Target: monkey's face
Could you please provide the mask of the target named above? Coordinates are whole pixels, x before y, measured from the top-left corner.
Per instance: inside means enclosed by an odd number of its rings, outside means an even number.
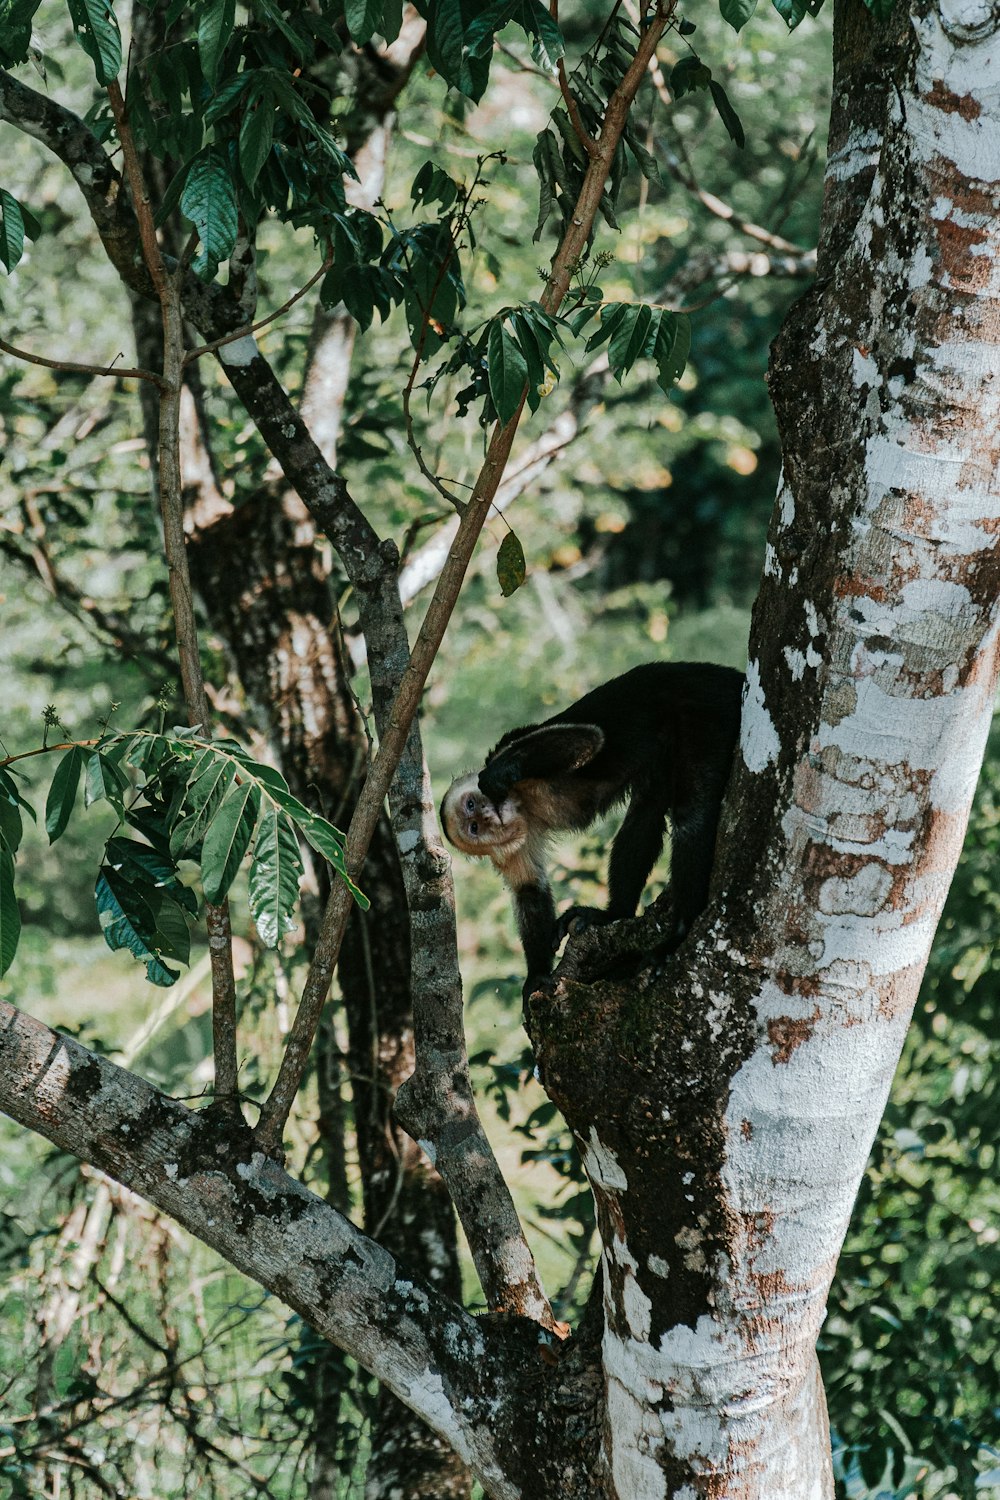
[[[441,810],[442,825],[449,841],[462,852],[474,857],[490,857],[501,864],[519,849],[526,839],[527,828],[514,797],[508,797],[498,808],[479,789],[477,775],[466,775],[455,780],[443,799]]]

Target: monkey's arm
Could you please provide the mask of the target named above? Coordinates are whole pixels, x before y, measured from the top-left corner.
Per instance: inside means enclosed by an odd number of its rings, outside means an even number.
[[[573,929],[604,924],[633,916],[651,871],[662,848],[665,832],[666,806],[663,798],[636,794],[613,842],[608,869],[609,902],[606,909],[584,906],[572,906],[559,917],[556,930],[557,943]]]
[[[546,780],[574,771],[591,761],[604,745],[604,734],[598,726],[587,724],[558,724],[516,733],[491,752],[479,777],[479,789],[498,806],[518,782],[530,779]]]
[[[527,884],[514,891],[516,920],[525,955],[527,975],[523,990],[525,999],[532,992],[539,982],[551,972],[556,924],[554,903],[547,885]]]

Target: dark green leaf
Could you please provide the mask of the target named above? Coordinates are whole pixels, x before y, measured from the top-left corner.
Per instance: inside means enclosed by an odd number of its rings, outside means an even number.
[[[235,245],[238,225],[236,195],[225,158],[218,147],[209,147],[197,155],[190,165],[180,200],[181,210],[198,231],[200,242],[198,254],[193,263],[193,270],[210,280],[214,277],[220,263],[229,257]]]
[[[233,32],[235,17],[235,0],[208,0],[198,17],[197,44],[204,74],[210,86],[214,87],[217,78],[219,63]]]
[[[559,26],[553,19],[548,8],[537,0],[529,0],[522,12],[522,24],[527,32],[535,38],[532,55],[537,64],[548,71],[555,73],[559,59],[565,55],[565,45]]]
[[[105,87],[116,79],[122,61],[121,38],[114,12],[107,0],[68,0],[68,8],[78,42],[94,63],[98,83]]]
[[[260,804],[260,792],[252,782],[244,781],[232,787],[216,811],[204,836],[201,858],[202,876],[206,899],[213,904],[221,903],[230,887],[249,845],[255,825]]]
[[[722,85],[713,79],[708,85],[718,113],[734,143],[741,149],[745,146],[745,136],[742,125]]]
[[[20,934],[20,917],[14,889],[14,863],[12,853],[4,843],[0,843],[0,978],[8,971],[16,953]]]
[[[190,958],[190,931],[183,912],[168,896],[159,894],[157,899],[149,901],[156,925],[153,935],[153,951],[186,965]]]
[[[25,230],[21,207],[17,199],[5,189],[0,189],[0,260],[8,272],[12,271],[20,260],[23,253]]]
[[[161,890],[174,901],[193,915],[197,913],[198,903],[195,894],[180,881],[176,869],[155,849],[145,844],[116,835],[107,842],[106,863],[135,884]]]
[[[495,318],[491,325],[487,349],[488,370],[490,393],[501,423],[506,424],[518,409],[527,384],[528,372],[527,364],[523,354],[504,327],[501,318]]]
[[[382,17],[378,26],[378,31],[385,41],[390,44],[396,40],[400,33],[402,22],[404,0],[384,0],[382,7]]]
[[[0,0],[0,66],[15,66],[28,60],[31,44],[32,24],[34,15],[41,0]]]
[[[146,975],[149,982],[160,987],[168,987],[175,983],[180,976],[179,971],[172,970],[157,958],[152,958],[146,964]]]
[[[757,0],[720,0],[720,14],[738,33],[752,16],[756,8]]]
[[[80,746],[73,746],[61,759],[54,775],[46,803],[45,824],[50,844],[54,843],[66,829],[75,803],[81,771],[84,765],[85,753]]]
[[[299,896],[299,882],[302,872],[302,862],[297,838],[288,816],[272,805],[265,805],[261,813],[250,869],[249,884],[249,906],[259,937],[266,947],[274,949],[285,934],[293,930],[296,924],[292,914]]]
[[[609,365],[619,384],[643,352],[653,315],[652,308],[639,304],[628,309],[626,314],[616,328],[609,346]]]
[[[271,150],[274,136],[275,110],[270,96],[265,92],[255,104],[248,108],[242,119],[239,136],[239,158],[242,175],[248,187],[253,187]]]
[[[89,807],[97,802],[107,799],[120,809],[123,796],[128,784],[124,776],[114,762],[98,750],[87,756],[84,798],[85,806]]]
[[[681,58],[671,71],[670,80],[671,89],[676,99],[690,92],[708,87],[712,78],[711,71],[696,54]]]
[[[144,961],[154,957],[153,947],[156,924],[154,914],[148,902],[132,882],[110,866],[102,866],[95,887],[95,896],[100,924],[107,944],[114,952],[126,947],[136,957]]]
[[[345,0],[344,15],[352,39],[359,45],[364,45],[370,41],[380,23],[382,7],[380,0]]]
[[[503,597],[509,597],[524,583],[526,575],[526,565],[523,550],[518,538],[513,532],[509,531],[499,547],[497,558],[497,575]]]
[[[683,373],[690,349],[691,336],[689,319],[686,315],[670,313],[663,311],[651,353],[658,366],[658,385],[666,394]]]
[[[0,842],[10,851],[12,855],[16,855],[23,833],[23,824],[19,809],[16,804],[11,804],[6,797],[0,797]]]

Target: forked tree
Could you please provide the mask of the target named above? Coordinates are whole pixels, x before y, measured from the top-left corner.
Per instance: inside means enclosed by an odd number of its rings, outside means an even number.
[[[187,898],[171,863],[183,852],[201,860],[212,961],[217,1085],[211,1106],[191,1110],[4,1001],[0,1103],[13,1118],[145,1195],[353,1356],[458,1457],[431,1456],[406,1493],[463,1494],[470,1472],[493,1498],[811,1500],[833,1495],[828,1425],[815,1345],[834,1268],[961,843],[991,715],[997,671],[1000,277],[1000,76],[996,9],[925,0],[878,15],[845,0],[835,20],[832,125],[816,283],[791,313],[773,351],[771,385],[783,443],[783,468],[752,627],[741,735],[719,834],[710,904],[677,954],[635,968],[651,924],[577,939],[551,985],[529,998],[524,1016],[543,1082],[578,1141],[596,1204],[602,1259],[585,1315],[570,1333],[556,1321],[476,1111],[465,1050],[452,890],[420,747],[418,703],[526,405],[536,409],[558,339],[607,343],[613,370],[652,356],[666,388],[684,363],[684,323],[661,306],[602,306],[578,276],[601,207],[610,214],[629,156],[651,172],[629,112],[665,34],[685,30],[674,8],[658,3],[634,23],[615,5],[594,49],[571,66],[555,20],[541,4],[430,5],[423,20],[396,4],[251,9],[236,30],[232,4],[137,11],[127,89],[118,24],[106,6],[73,0],[69,11],[107,103],[89,122],[10,72],[0,75],[0,120],[37,138],[74,176],[102,245],[134,299],[189,729],[113,735],[66,751],[48,799],[50,829],[62,831],[80,778],[121,807],[129,830],[108,853],[99,898],[105,928],[162,982],[184,948]],[[283,1169],[282,1138],[317,1031],[357,888],[376,893],[401,876],[409,917],[410,973],[395,980],[397,1036],[413,1018],[416,1069],[396,1097],[396,1118],[436,1165],[467,1234],[489,1314],[475,1318],[412,1262],[404,1234],[380,1244]],[[476,191],[428,167],[414,196],[440,213],[386,237],[365,175],[345,197],[348,159],[316,108],[317,81],[340,49],[382,80],[352,151],[378,158],[396,95],[422,46],[445,81],[475,99],[486,90],[495,31],[519,25],[558,84],[557,114],[536,148],[542,213],[556,216],[560,237],[540,300],[503,310],[473,340],[455,338],[464,294],[460,265]],[[483,469],[467,497],[412,651],[405,640],[397,548],[377,534],[332,461],[352,323],[403,303],[415,346],[405,414],[422,361],[446,343],[492,422]],[[346,663],[324,633],[321,581],[289,538],[300,520],[330,540],[357,595],[379,737],[344,842],[306,799],[319,754],[293,711],[279,733],[284,777],[220,735],[205,691],[191,582],[230,643],[249,699],[266,704],[289,656],[279,628],[240,649],[242,597],[226,562],[235,547],[263,569],[274,538],[294,597],[318,589],[310,630],[330,685],[342,684]],[[258,935],[277,942],[294,918],[303,839],[334,871],[281,1069],[251,1124],[237,1088],[238,1041],[226,892],[245,854]],[[265,211],[278,210],[315,228],[328,313],[318,317],[312,432],[255,341],[255,240]],[[181,450],[198,462],[197,363],[214,357],[281,468],[266,508],[230,514],[202,472],[186,547]],[[2,772],[0,951],[9,967],[16,947],[15,867],[21,787],[11,763]],[[732,134],[740,124],[708,66],[691,53],[671,76],[673,92],[706,87]],[[31,0],[6,7],[0,44],[12,69],[30,54]],[[4,193],[4,251],[9,266],[31,218]],[[387,799],[391,824],[379,867],[365,860]],[[512,543],[502,559],[506,587],[517,586],[522,564]],[[456,499],[413,446],[429,490]],[[347,700],[340,742],[357,746]],[[614,945],[632,949],[616,979]],[[339,742],[332,690],[328,743]]]

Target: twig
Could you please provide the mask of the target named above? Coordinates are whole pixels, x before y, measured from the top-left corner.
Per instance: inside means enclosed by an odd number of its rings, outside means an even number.
[[[139,368],[126,368],[109,365],[98,365],[50,359],[19,348],[0,338],[0,351],[23,361],[46,368],[68,373],[76,373],[125,379],[132,378],[146,380],[162,388],[164,384],[163,377],[155,372]]]
[[[183,325],[179,284],[167,271],[159,245],[138,157],[119,84],[114,80],[107,90],[121,146],[145,261],[161,308],[163,327],[163,382],[160,387],[158,438],[158,488],[182,685],[189,723],[210,735],[210,712],[202,670],[183,522],[182,477],[180,453],[180,405],[184,369]],[[216,1101],[228,1114],[240,1117],[236,1031],[236,991],[228,904],[206,903],[213,992],[213,1032]]]
[[[245,337],[252,337],[262,329],[283,315],[309,292],[314,285],[328,272],[333,263],[332,249],[328,251],[322,264],[306,283],[279,307],[255,323],[247,324],[232,332],[211,342],[187,351],[182,357],[182,368],[205,355]]]

